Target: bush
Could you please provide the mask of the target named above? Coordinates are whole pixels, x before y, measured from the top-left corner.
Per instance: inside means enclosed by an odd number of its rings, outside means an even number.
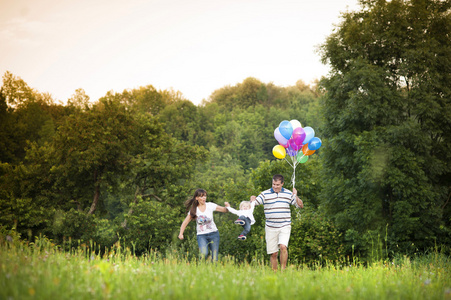
[[[174,228],[178,227],[181,223],[179,215],[179,210],[163,203],[152,201],[140,201],[134,208],[133,214],[127,218],[127,225],[126,229],[121,230],[121,239],[124,239],[128,246],[133,246],[135,253],[139,255],[152,249],[162,251],[171,244]]]
[[[52,232],[56,241],[60,243],[67,238],[71,238],[73,240],[79,240],[82,242],[88,242],[95,237],[96,229],[96,223],[95,216],[91,215],[87,215],[83,212],[73,209],[65,212],[60,210],[58,210],[55,214],[53,225]]]
[[[292,262],[297,263],[306,263],[308,264],[323,260],[335,261],[341,259],[344,252],[343,237],[342,233],[334,226],[332,222],[308,206],[307,206],[299,213],[292,213],[293,217],[292,229],[289,247],[289,257]]]

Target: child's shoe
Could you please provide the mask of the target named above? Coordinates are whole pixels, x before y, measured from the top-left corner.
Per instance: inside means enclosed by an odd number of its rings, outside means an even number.
[[[234,223],[238,225],[245,225],[245,221],[241,220],[242,219],[237,219]]]
[[[246,236],[245,235],[241,235],[237,237],[239,238],[237,239],[242,240],[246,240]]]

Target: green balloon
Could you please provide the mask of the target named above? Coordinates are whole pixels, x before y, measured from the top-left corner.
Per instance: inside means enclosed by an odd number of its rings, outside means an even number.
[[[299,152],[297,156],[297,161],[300,163],[304,163],[308,161],[309,157],[310,156],[305,155],[301,152]]]

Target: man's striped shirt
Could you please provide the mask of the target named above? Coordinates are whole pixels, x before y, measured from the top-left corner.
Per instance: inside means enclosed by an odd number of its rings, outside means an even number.
[[[264,209],[266,220],[266,226],[274,228],[281,228],[286,226],[291,225],[291,214],[290,205],[294,205],[297,207],[299,207],[296,201],[296,197],[292,193],[291,191],[286,189],[282,188],[281,192],[277,193],[271,188],[262,192],[256,199],[256,205],[264,205]]]

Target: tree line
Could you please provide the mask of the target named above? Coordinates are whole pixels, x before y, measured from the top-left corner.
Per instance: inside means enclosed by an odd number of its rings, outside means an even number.
[[[175,237],[184,215],[183,203],[198,186],[207,190],[209,200],[221,204],[226,200],[236,208],[240,202],[270,186],[273,173],[280,173],[286,177],[285,187],[291,188],[289,164],[273,157],[274,130],[282,120],[299,119],[303,126],[312,126],[324,144],[307,162],[296,169],[296,187],[305,203],[304,211],[294,211],[290,256],[293,261],[314,261],[320,258],[333,259],[350,255],[366,258],[377,249],[386,256],[417,253],[438,245],[448,247],[451,243],[451,214],[449,201],[451,194],[451,96],[449,83],[451,74],[450,3],[445,1],[362,0],[360,10],[342,14],[342,21],[319,48],[321,59],[331,67],[330,75],[310,85],[298,81],[295,86],[281,87],[250,77],[235,86],[226,86],[213,92],[209,99],[196,106],[179,92],[156,89],[150,85],[117,93],[111,92],[92,102],[81,88],[64,104],[58,103],[49,95],[30,88],[22,79],[9,72],[4,73],[0,96],[0,229],[4,234],[13,228],[28,240],[42,233],[63,246],[70,240],[96,244],[102,251],[122,240],[140,254],[155,249],[163,252],[174,247],[191,253],[195,252],[196,242],[191,240],[181,244]],[[264,229],[263,212],[256,208],[256,222],[246,244],[237,244],[231,215],[219,216],[217,222],[222,236],[220,252],[248,259],[256,253],[265,257],[262,241]]]

